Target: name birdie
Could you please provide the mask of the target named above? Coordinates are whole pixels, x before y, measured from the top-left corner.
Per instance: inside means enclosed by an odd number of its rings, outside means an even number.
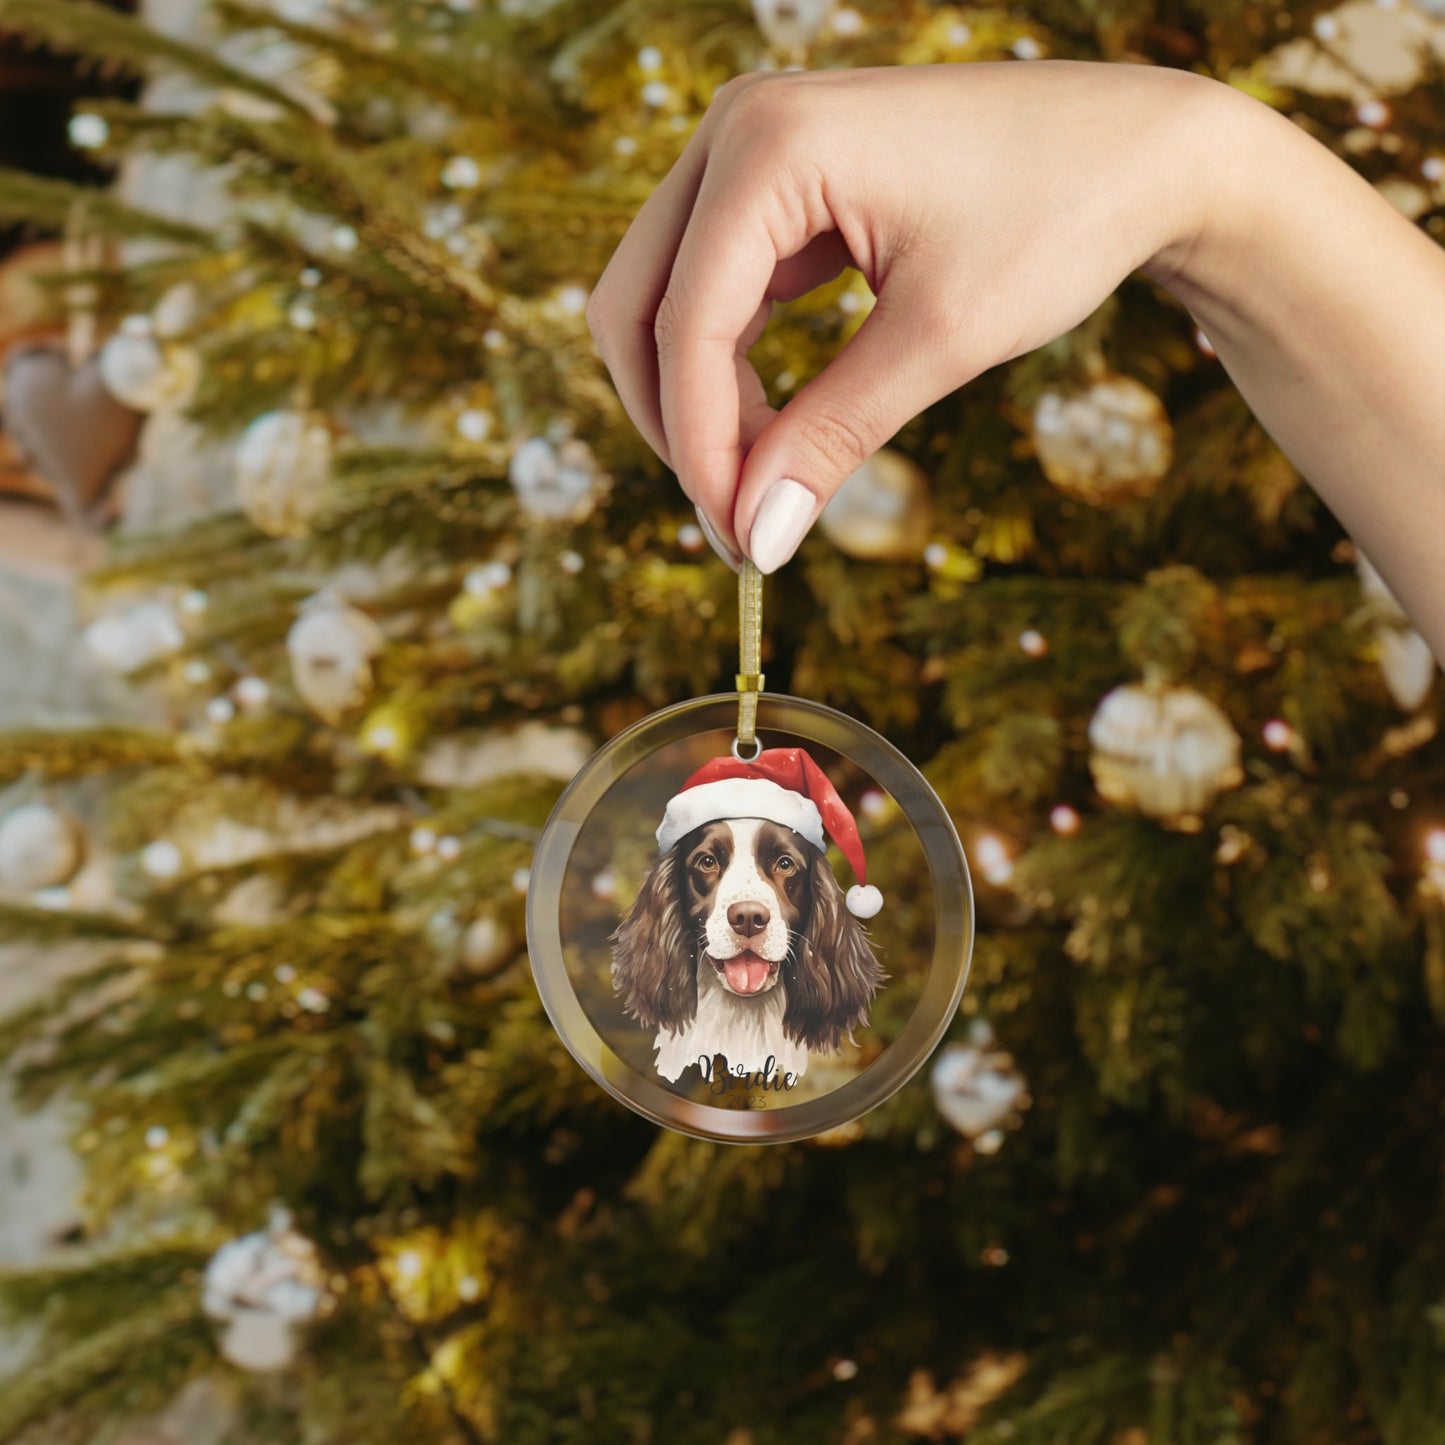
[[[791,1089],[798,1083],[798,1077],[790,1071],[779,1070],[774,1055],[769,1055],[761,1069],[749,1070],[743,1067],[729,1069],[724,1056],[720,1054],[710,1057],[704,1054],[699,1057],[698,1064],[703,1077],[710,1080],[710,1093],[718,1095],[738,1090],[762,1089],[780,1092]]]

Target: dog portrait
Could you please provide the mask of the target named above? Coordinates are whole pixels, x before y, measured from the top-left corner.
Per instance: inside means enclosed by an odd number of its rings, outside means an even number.
[[[750,763],[720,758],[699,771],[672,801],[658,833],[659,853],[611,940],[613,985],[627,1014],[655,1033],[656,1071],[674,1082],[691,1066],[707,1075],[720,1055],[730,1073],[801,1078],[812,1053],[834,1054],[867,1019],[869,1006],[886,977],[860,919],[882,905],[878,891],[860,885],[844,893],[824,850],[829,835],[863,867],[855,823],[821,770],[801,749],[773,749]]]

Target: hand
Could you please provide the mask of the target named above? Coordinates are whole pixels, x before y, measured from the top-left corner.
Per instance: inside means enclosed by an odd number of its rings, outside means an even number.
[[[1217,82],[1175,69],[1070,61],[1038,61],[745,75],[723,85],[676,165],[644,204],[593,292],[586,318],[624,404],[646,441],[677,474],[715,548],[736,567],[743,551],[767,574],[787,561],[843,480],[914,415],[982,372],[1052,340],[1090,315],[1133,269],[1192,240],[1201,218],[1198,154]],[[770,407],[746,352],[766,327],[773,301],[794,299],[849,267],[857,267],[878,299],[852,341],[780,411]]]

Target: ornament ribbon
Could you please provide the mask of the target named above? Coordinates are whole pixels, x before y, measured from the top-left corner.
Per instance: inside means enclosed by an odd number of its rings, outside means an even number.
[[[751,560],[744,560],[739,571],[739,671],[735,679],[739,697],[739,713],[737,735],[733,745],[733,754],[740,757],[739,748],[752,748],[754,756],[762,749],[756,735],[756,721],[759,695],[763,689],[765,680],[761,670],[762,575]]]

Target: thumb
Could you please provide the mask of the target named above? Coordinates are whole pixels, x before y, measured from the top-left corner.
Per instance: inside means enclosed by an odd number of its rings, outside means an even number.
[[[881,293],[870,315],[837,357],[782,408],[758,436],[743,464],[733,519],[734,531],[747,554],[763,574],[773,573],[791,558],[824,507],[846,478],[918,413],[970,378],[959,358],[957,326],[943,317],[937,290],[892,285]]]

